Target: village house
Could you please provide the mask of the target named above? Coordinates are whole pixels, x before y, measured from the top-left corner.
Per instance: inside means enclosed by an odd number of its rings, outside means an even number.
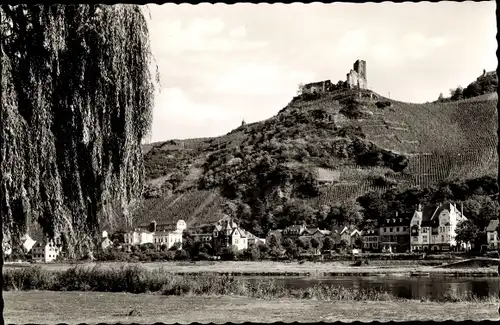
[[[379,238],[380,240],[379,234],[379,230],[380,229],[377,228],[373,229],[367,230],[363,232],[363,249],[366,251],[374,252],[378,252],[379,250]]]
[[[260,238],[254,235],[248,231],[244,230],[242,230],[244,234],[247,238],[248,242],[248,246],[255,245],[264,244],[266,243],[266,239]]]
[[[448,251],[457,249],[461,250],[468,248],[468,243],[462,243],[459,248],[455,239],[456,234],[455,232],[457,225],[467,219],[462,212],[458,210],[455,204],[449,203],[430,205],[423,208],[419,205],[412,218],[411,223],[411,251]]]
[[[290,237],[297,238],[303,235],[307,228],[305,224],[300,224],[302,225],[294,225],[287,227],[281,231],[283,237],[290,238]]]
[[[340,234],[343,230],[345,228],[335,225],[337,226],[332,227],[331,231],[330,231],[329,235],[336,244],[338,244],[339,243],[341,239],[341,235]]]
[[[216,223],[213,230],[212,235],[214,247],[215,251],[218,252],[224,248],[234,247],[238,250],[243,250],[248,248],[248,239],[243,229],[240,228],[232,218],[224,218]]]
[[[60,239],[49,240],[45,236],[41,235],[34,235],[35,244],[32,247],[31,252],[31,256],[34,261],[39,261],[47,263],[51,262],[57,259],[61,252],[62,248],[62,243]]]
[[[380,235],[379,247],[382,252],[398,253],[402,253],[406,252],[410,250],[410,240],[409,236],[410,232],[409,227],[410,221],[408,218],[400,217],[397,211],[394,217],[385,218],[379,228],[379,237]]]
[[[274,234],[276,236],[286,238],[291,238],[293,241],[300,237],[312,238],[321,239],[327,236],[331,235],[331,231],[319,229],[320,228],[308,228],[304,223],[300,225],[294,225],[287,227],[281,231],[281,229],[270,231],[268,235]]]
[[[30,252],[33,246],[35,245],[36,241],[29,236],[29,234],[25,234],[25,235],[21,237],[21,240],[23,248],[27,251],[25,252]]]
[[[149,243],[154,244],[157,249],[161,249],[162,246],[166,246],[168,249],[177,244],[180,248],[182,245],[182,236],[183,232],[186,228],[186,224],[184,220],[178,220],[176,223],[163,221],[159,222],[153,221],[141,224],[133,231],[128,232],[124,234],[125,244],[129,246],[134,245],[140,245]]]
[[[328,230],[324,230],[317,228],[312,232],[311,237],[318,239],[322,239],[330,235],[331,233],[332,232]]]
[[[200,232],[202,233],[191,233],[191,235],[195,241],[198,241],[204,243],[208,243],[211,245],[213,244],[213,240],[212,236],[213,234],[212,232],[208,233],[204,232]]]
[[[36,241],[32,239],[29,235],[30,234],[25,234],[20,238],[21,244],[24,249],[27,253],[29,253],[36,242]],[[12,252],[12,248],[10,243],[4,237],[4,241],[2,243],[2,251],[4,256],[8,256],[13,253]]]
[[[498,234],[497,229],[499,225],[499,220],[497,219],[491,219],[489,223],[485,230],[487,238],[487,244],[489,249],[496,249],[500,248],[500,242]]]
[[[130,246],[140,245],[148,243],[153,243],[153,232],[147,231],[149,230],[134,229],[133,231],[128,232],[124,234],[124,239],[125,245]]]
[[[175,245],[178,245],[178,249],[182,247],[182,237],[183,233],[187,226],[184,220],[178,220],[176,224],[168,223],[157,223],[153,220],[152,224],[154,232],[153,235],[153,242],[157,249],[161,249],[162,247],[166,247],[166,249],[169,249]]]
[[[341,230],[340,235],[340,240],[345,242],[347,244],[347,248],[351,248],[356,245],[358,241],[359,243],[358,239],[362,239],[362,234],[356,227],[352,226],[346,226]]]

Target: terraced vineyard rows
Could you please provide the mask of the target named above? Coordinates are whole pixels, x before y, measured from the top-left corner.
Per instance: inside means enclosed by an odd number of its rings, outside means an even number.
[[[181,219],[185,220],[187,224],[190,224],[191,222],[190,218],[196,210],[205,200],[210,193],[209,191],[193,191],[185,194],[181,199],[176,202],[167,210],[163,212],[164,218],[167,220],[174,220]]]
[[[211,222],[217,221],[221,211],[221,208],[226,200],[220,194],[216,192],[213,198],[210,203],[203,207],[203,209],[197,213],[196,217],[195,224],[205,224]]]
[[[189,226],[199,223],[198,221],[198,217],[200,216],[203,222],[204,216],[202,213],[206,208],[208,206],[216,199],[219,194],[217,191],[211,189],[205,199],[195,210],[192,214],[189,219]]]
[[[411,185],[424,187],[447,180],[451,180],[457,178],[468,178],[479,177],[490,173],[492,166],[496,166],[496,148],[485,148],[487,149],[469,150],[464,150],[459,153],[439,154],[430,154],[414,155],[409,157],[408,173],[414,176]]]
[[[170,207],[182,198],[183,194],[174,194],[172,195],[165,195],[161,197],[148,199],[143,201],[140,207],[134,213],[134,225],[138,225],[140,224],[147,223],[153,220],[160,220],[163,216],[163,211],[170,209]]]
[[[338,183],[329,187],[326,192],[321,195],[318,199],[318,205],[330,205],[337,202],[343,202],[355,199],[357,195],[360,191],[360,183]]]
[[[184,194],[175,194],[168,197],[164,197],[145,200],[142,207],[134,214],[134,224],[147,223],[153,220],[162,221],[174,222],[181,218],[189,225],[199,222],[203,222],[211,210],[212,212],[220,208],[220,195],[212,191],[202,190],[198,191],[188,192]]]

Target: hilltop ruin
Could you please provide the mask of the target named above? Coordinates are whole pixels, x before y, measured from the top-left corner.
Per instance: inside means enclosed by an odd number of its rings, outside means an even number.
[[[352,69],[347,75],[346,83],[347,83],[348,88],[352,88],[367,89],[366,65],[366,61],[362,60],[357,60],[354,64]]]
[[[346,81],[340,81],[336,84],[334,84],[329,80],[311,83],[306,84],[301,87],[301,93],[307,93],[312,94],[323,93],[336,90],[345,88],[352,89],[367,89],[366,61],[358,59],[353,65],[353,69],[346,75]]]

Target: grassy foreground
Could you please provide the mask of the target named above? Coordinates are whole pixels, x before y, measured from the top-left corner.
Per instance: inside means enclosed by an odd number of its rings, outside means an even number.
[[[470,320],[498,320],[498,303],[472,302],[444,303],[411,301],[352,302],[287,299],[265,300],[247,297],[185,296],[170,296],[142,294],[81,292],[55,292],[39,291],[17,292],[4,292],[5,309],[4,318],[6,324],[11,323],[67,323],[71,324],[84,323],[90,324],[103,323],[137,323],[142,324],[159,322],[168,323],[187,323],[198,322],[202,323],[249,322],[311,322],[322,321],[326,322],[343,321],[376,321],[385,322],[389,321],[432,320],[436,321],[453,320],[457,321]],[[128,316],[131,310],[138,311],[132,316]]]
[[[239,275],[317,275],[334,276],[390,274],[402,274],[420,273],[443,274],[451,276],[472,276],[476,275],[483,276],[498,276],[497,266],[482,267],[441,268],[432,266],[418,265],[416,261],[395,261],[370,261],[370,265],[357,266],[351,266],[352,262],[347,261],[325,262],[289,262],[259,261],[255,262],[243,261],[208,261],[186,262],[162,262],[140,263],[142,267],[151,270],[162,268],[174,273],[186,274],[205,273],[217,273]],[[78,265],[86,267],[92,267],[99,265],[104,268],[114,269],[133,264],[120,262],[79,263]],[[68,263],[62,264],[51,263],[49,264],[39,264],[43,269],[55,271],[65,271],[75,266]],[[7,269],[15,268],[15,264],[6,265]],[[26,263],[24,267],[29,267]]]
[[[209,276],[199,275],[180,275],[171,273],[164,269],[149,270],[134,264],[134,266],[124,266],[118,269],[103,268],[98,266],[92,268],[86,267],[74,267],[64,271],[50,271],[37,267],[3,270],[3,287],[5,291],[28,291],[33,290],[66,291],[120,292],[137,293],[156,293],[169,296],[241,296],[253,298],[273,300],[278,299],[298,299],[330,301],[400,301],[404,299],[394,296],[390,293],[371,289],[355,290],[341,286],[327,285],[318,285],[306,288],[290,288],[272,279],[264,279],[254,282],[226,275]],[[494,295],[487,297],[477,297],[467,293],[447,293],[432,299],[436,302],[499,302],[498,296]]]

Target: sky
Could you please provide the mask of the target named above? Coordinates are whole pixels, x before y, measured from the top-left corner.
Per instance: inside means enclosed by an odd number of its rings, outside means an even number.
[[[497,69],[496,2],[443,2],[434,3],[378,3],[350,4],[346,3],[280,4],[180,4],[148,5],[150,15],[148,19],[151,47],[161,78],[155,97],[151,142],[223,135],[241,125],[242,120],[251,123],[271,117],[288,104],[296,94],[299,84],[330,79],[334,83],[344,79],[358,58],[366,61],[368,87],[381,95],[402,101],[418,103],[436,100],[441,92],[449,97],[449,90],[458,86],[466,86],[480,75],[484,69],[489,71]]]

